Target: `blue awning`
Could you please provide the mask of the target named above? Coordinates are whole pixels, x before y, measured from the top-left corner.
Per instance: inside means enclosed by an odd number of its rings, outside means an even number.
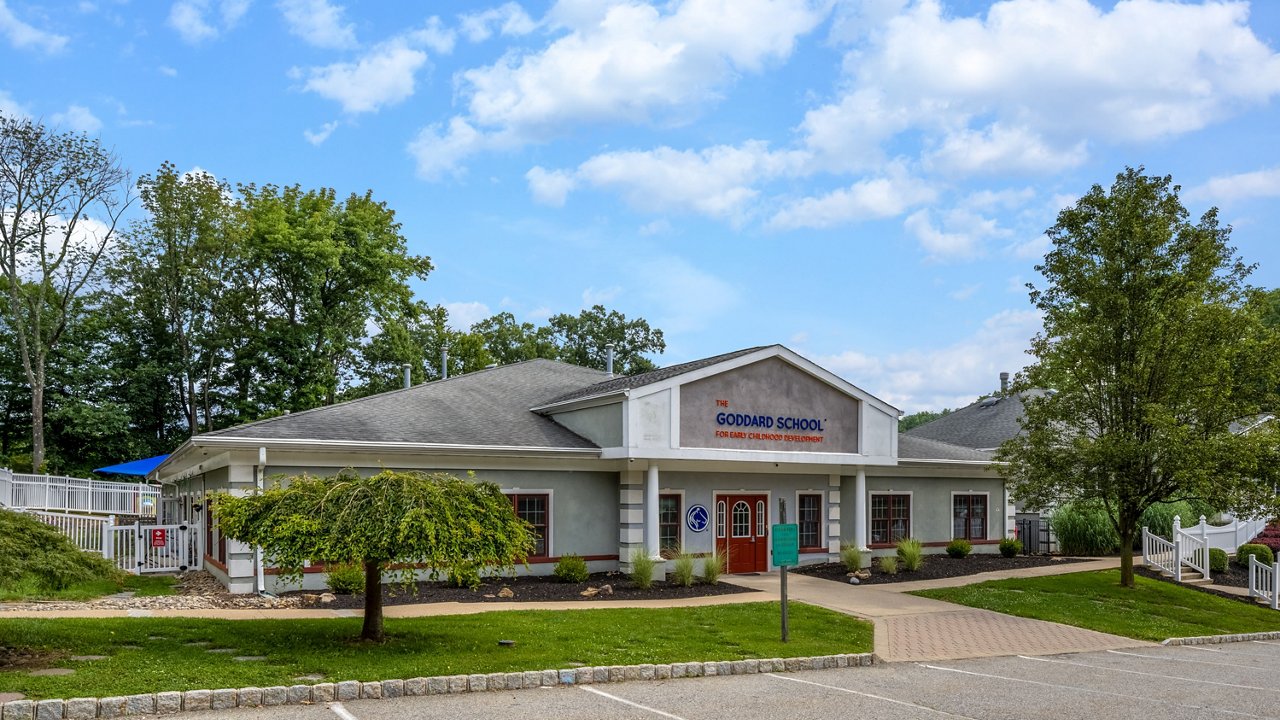
[[[94,469],[95,473],[141,476],[146,476],[170,456],[166,454],[115,465]]]

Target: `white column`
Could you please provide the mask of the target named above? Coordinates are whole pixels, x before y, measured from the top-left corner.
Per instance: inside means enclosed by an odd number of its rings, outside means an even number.
[[[657,464],[651,462],[648,467],[646,481],[644,511],[645,515],[644,532],[645,550],[655,557],[660,556],[659,523],[659,470]]]
[[[855,484],[854,525],[855,541],[859,547],[864,550],[868,549],[868,535],[867,531],[868,513],[868,499],[866,485],[866,476],[864,468],[858,468],[856,472]]]

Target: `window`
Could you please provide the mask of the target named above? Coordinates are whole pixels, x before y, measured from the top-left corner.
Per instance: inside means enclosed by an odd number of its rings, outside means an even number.
[[[724,499],[716,502],[716,534],[717,538],[725,538],[726,513],[726,504]]]
[[[953,495],[953,538],[961,538],[971,540],[987,540],[987,503],[988,499],[986,495],[958,495]]]
[[[545,494],[509,494],[517,516],[532,526],[535,536],[535,547],[531,557],[548,557],[549,521],[549,496]]]
[[[659,518],[659,544],[664,557],[678,555],[681,549],[681,496],[677,494],[665,494],[659,496],[658,512]]]
[[[799,547],[807,549],[820,549],[822,545],[821,520],[822,496],[818,494],[800,494],[798,498],[797,517]]]
[[[756,506],[756,534],[758,537],[762,537],[766,535],[766,524],[765,501],[757,501]]]
[[[871,543],[883,545],[893,544],[910,535],[910,504],[911,496],[906,494],[872,494],[871,499]]]
[[[736,502],[732,509],[732,534],[735,538],[752,536],[751,510],[748,503],[740,500]]]

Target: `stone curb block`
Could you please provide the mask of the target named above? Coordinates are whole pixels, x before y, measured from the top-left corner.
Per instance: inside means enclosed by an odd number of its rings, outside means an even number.
[[[1173,638],[1165,640],[1160,644],[1168,646],[1188,646],[1218,644],[1267,640],[1280,640],[1280,632],[1270,631],[1253,633],[1221,635]]]
[[[79,720],[245,708],[415,696],[524,689],[560,685],[569,686],[643,680],[657,680],[813,670],[870,666],[878,662],[872,653],[793,658],[588,667],[552,670],[427,677],[376,682],[348,681],[302,685],[207,690],[171,691],[117,697],[11,701],[0,706],[0,720]],[[1280,632],[1169,639],[1164,645],[1186,645],[1280,639]]]

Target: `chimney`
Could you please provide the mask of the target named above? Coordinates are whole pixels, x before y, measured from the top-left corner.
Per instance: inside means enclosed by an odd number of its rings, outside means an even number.
[[[606,371],[609,377],[613,378],[614,372],[614,364],[615,348],[614,344],[611,343],[606,345]]]
[[[1009,380],[1010,374],[1007,372],[1002,372],[999,374],[1001,390],[1001,394],[1003,395],[1008,393],[1009,385]]]
[[[441,357],[441,379],[448,379],[448,348],[447,344],[442,346]]]
[[[403,385],[404,389],[409,389],[411,386],[411,365],[407,363],[402,365],[403,381]]]

